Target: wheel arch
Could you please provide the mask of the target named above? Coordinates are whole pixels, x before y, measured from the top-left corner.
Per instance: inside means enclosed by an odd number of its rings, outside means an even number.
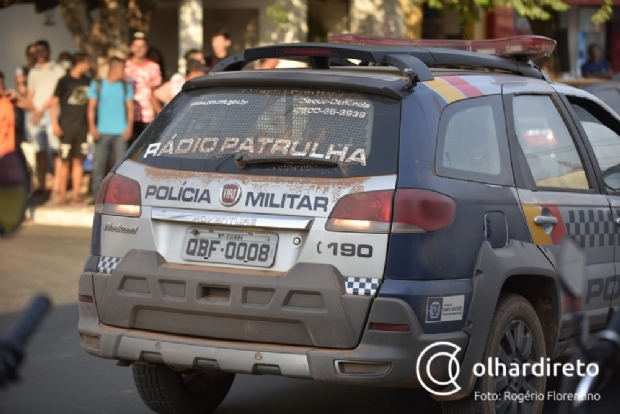
[[[451,395],[443,397],[433,396],[438,401],[453,401],[465,398],[472,392],[477,378],[473,373],[473,366],[482,360],[484,351],[488,338],[495,309],[502,292],[511,292],[523,295],[533,305],[538,315],[539,310],[545,315],[540,324],[544,326],[544,321],[555,317],[555,325],[559,327],[561,301],[557,288],[557,276],[555,268],[545,254],[534,243],[510,240],[507,247],[500,249],[493,249],[488,242],[484,242],[479,251],[473,278],[474,290],[466,325],[463,331],[470,336],[469,344],[463,357],[459,374],[456,381],[461,390]],[[552,294],[554,285],[555,289],[551,301],[551,306],[547,303],[537,304],[536,287],[540,288],[540,283],[544,286],[546,294]],[[556,329],[549,334],[545,333],[545,342],[547,350],[553,348],[549,355],[553,354],[559,331]],[[539,285],[530,284],[526,282],[537,282]]]
[[[545,340],[546,353],[548,357],[552,357],[555,351],[559,333],[561,313],[560,307],[561,301],[556,280],[548,276],[533,274],[527,274],[523,275],[514,275],[509,277],[504,283],[501,289],[501,293],[508,292],[518,294],[522,296],[530,302],[536,312],[542,327]]]

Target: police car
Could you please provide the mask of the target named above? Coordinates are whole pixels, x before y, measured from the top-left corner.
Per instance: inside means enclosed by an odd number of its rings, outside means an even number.
[[[588,296],[581,305],[589,317],[591,331],[601,330],[620,303],[620,232],[620,120],[606,105],[585,91],[552,82],[527,59],[552,53],[555,41],[534,36],[488,41],[411,41],[342,34],[323,44],[290,44],[253,48],[222,61],[211,74],[189,81],[105,179],[96,203],[91,252],[79,281],[80,344],[87,353],[132,367],[137,388],[146,405],[160,413],[209,413],[225,398],[236,374],[269,374],[341,384],[426,388],[447,412],[541,412],[543,401],[513,401],[505,394],[544,392],[547,379],[524,369],[520,375],[475,376],[474,365],[497,356],[500,364],[526,364],[562,355],[575,331],[556,277],[556,255],[560,241],[567,235],[576,238],[588,254]],[[307,69],[243,70],[251,62],[267,58],[309,61]],[[432,357],[446,346],[451,358]],[[475,398],[476,393],[494,394],[499,398]]]

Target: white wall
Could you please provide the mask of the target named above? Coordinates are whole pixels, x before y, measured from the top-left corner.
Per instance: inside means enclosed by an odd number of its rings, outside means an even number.
[[[404,18],[400,0],[351,0],[350,11],[350,29],[352,33],[356,33],[389,37],[404,37]]]
[[[62,51],[77,52],[78,48],[71,36],[57,7],[50,13],[51,19],[55,24],[51,26],[43,25],[47,18],[46,14],[36,14],[34,5],[13,5],[0,10],[0,59],[0,69],[5,75],[8,87],[15,88],[14,74],[17,67],[26,64],[25,55],[25,49],[27,45],[41,39],[47,40],[51,44],[52,59],[56,60],[58,54]]]

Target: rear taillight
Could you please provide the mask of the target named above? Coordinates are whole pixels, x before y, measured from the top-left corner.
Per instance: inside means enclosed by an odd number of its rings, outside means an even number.
[[[134,217],[139,217],[141,213],[141,194],[140,187],[137,181],[118,174],[110,173],[104,180],[97,196],[96,209],[98,213],[121,216]]]
[[[336,205],[331,213],[326,225],[326,230],[331,231],[378,233],[388,233],[390,228],[393,192],[391,189],[386,191],[374,191],[352,194],[343,197]]]
[[[326,225],[326,230],[331,231],[375,233],[404,233],[419,233],[432,232],[444,229],[450,226],[454,219],[456,210],[455,202],[449,197],[429,190],[409,189],[400,189],[395,192],[390,190],[365,192],[347,195],[338,202],[331,213]]]
[[[420,233],[431,232],[441,230],[450,226],[454,219],[456,211],[456,205],[453,199],[442,194],[427,190],[413,189],[401,189],[396,192],[394,203],[394,211],[392,227],[392,233]]]

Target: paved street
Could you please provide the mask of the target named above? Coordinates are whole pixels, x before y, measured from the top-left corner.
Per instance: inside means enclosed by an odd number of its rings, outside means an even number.
[[[0,335],[8,330],[15,317],[15,311],[21,309],[36,291],[47,291],[56,305],[27,348],[28,358],[22,370],[23,383],[12,385],[8,391],[0,391],[0,414],[11,414],[146,413],[150,412],[142,403],[134,387],[130,368],[117,367],[114,362],[90,357],[81,351],[77,337],[77,305],[75,300],[78,278],[84,259],[89,253],[90,230],[84,229],[33,226],[24,228],[13,238],[0,240]],[[333,386],[307,381],[268,376],[238,376],[229,395],[217,412],[221,414],[228,413],[335,413],[438,413],[440,408],[423,392],[401,389],[385,389]],[[589,412],[616,414],[620,396],[614,390],[620,389],[620,375],[616,375],[612,383],[602,395],[602,401]],[[550,414],[557,412],[549,404],[544,412]]]

